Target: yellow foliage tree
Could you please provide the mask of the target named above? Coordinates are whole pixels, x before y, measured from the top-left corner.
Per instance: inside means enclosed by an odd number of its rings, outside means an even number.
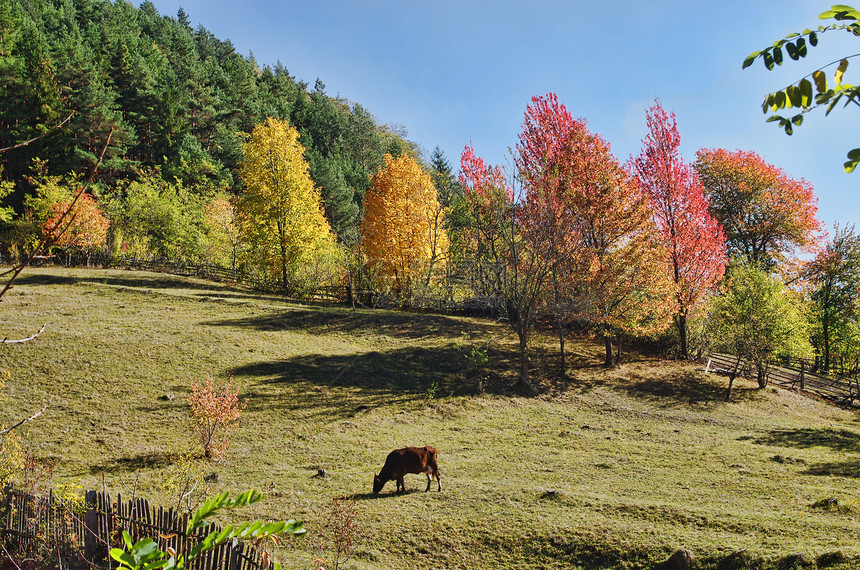
[[[269,118],[265,124],[257,125],[243,147],[244,157],[239,173],[246,188],[237,205],[242,235],[251,246],[254,259],[265,267],[269,273],[281,281],[284,290],[293,291],[300,287],[303,271],[308,267],[317,267],[322,259],[332,259],[336,248],[335,238],[321,210],[321,195],[309,176],[308,164],[304,156],[305,149],[299,142],[299,132],[285,120]]]
[[[386,285],[399,293],[408,292],[422,279],[425,285],[429,284],[434,271],[443,262],[449,243],[443,224],[443,211],[438,199],[438,194],[431,177],[412,157],[405,154],[396,159],[389,155],[384,156],[385,165],[372,178],[372,186],[365,198],[365,215],[361,228],[364,250],[369,262]]]
[[[223,195],[219,195],[206,202],[203,207],[203,221],[208,240],[208,247],[207,258],[220,263],[226,260],[234,273],[237,269],[238,253],[242,242],[239,225],[237,221],[236,201]]]

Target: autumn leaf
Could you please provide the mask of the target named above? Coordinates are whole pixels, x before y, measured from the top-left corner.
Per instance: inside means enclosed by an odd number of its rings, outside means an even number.
[[[838,66],[834,76],[834,80],[836,85],[841,85],[844,74],[847,69],[849,63],[848,60],[843,58],[840,62]]]

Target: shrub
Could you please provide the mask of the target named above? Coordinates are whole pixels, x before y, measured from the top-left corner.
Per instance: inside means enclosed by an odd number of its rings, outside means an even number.
[[[247,405],[247,401],[240,402],[238,397],[239,387],[233,385],[233,378],[229,375],[226,384],[220,388],[210,376],[205,382],[195,382],[192,386],[192,391],[188,398],[195,430],[198,433],[205,457],[209,459],[220,457],[226,450],[229,443],[229,431]]]

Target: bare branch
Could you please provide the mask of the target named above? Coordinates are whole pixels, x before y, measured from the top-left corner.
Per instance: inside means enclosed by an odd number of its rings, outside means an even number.
[[[27,342],[33,340],[39,336],[46,329],[46,325],[43,325],[39,330],[39,331],[32,335],[26,338],[13,340],[9,340],[8,338],[4,338],[0,343],[1,344],[5,344],[22,343]]]
[[[0,547],[2,547],[4,552],[6,555],[8,559],[17,570],[21,570],[21,568],[15,561],[12,557],[8,550],[6,548],[2,543],[0,543]]]
[[[59,129],[60,127],[71,119],[74,114],[74,110],[68,117],[61,122],[50,129],[39,135],[27,141],[3,148],[0,148],[0,153],[22,147],[26,146],[46,136],[55,130]]]
[[[44,406],[43,408],[36,413],[30,417],[25,419],[10,427],[0,431],[0,435],[4,435],[26,423],[35,419],[43,413],[48,406]]]
[[[70,204],[53,227],[47,233],[24,263],[14,267],[3,275],[13,272],[8,281],[0,292],[0,301],[11,286],[23,269],[31,263],[43,250],[55,244],[71,225],[71,223],[74,219],[74,214],[71,213],[79,199],[94,179],[108,147],[113,133],[113,128],[111,128],[104,146],[98,160],[94,166],[89,176],[76,192],[73,199]],[[61,231],[57,232],[66,219],[70,215],[69,221]]]

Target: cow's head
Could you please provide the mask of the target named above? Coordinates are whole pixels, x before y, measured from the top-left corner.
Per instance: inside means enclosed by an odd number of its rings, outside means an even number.
[[[378,494],[382,489],[386,481],[381,479],[379,475],[374,475],[373,493],[374,495]]]

